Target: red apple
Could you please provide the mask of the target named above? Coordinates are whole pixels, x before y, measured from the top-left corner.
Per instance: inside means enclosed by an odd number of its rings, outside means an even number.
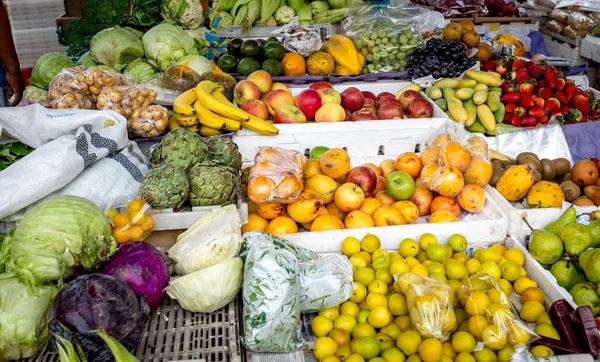
[[[259,100],[255,99],[250,99],[245,102],[241,108],[244,111],[258,118],[265,120],[269,117],[269,112],[267,107],[265,103]]]
[[[365,111],[372,112],[373,114],[377,114],[377,109],[373,106],[365,106],[363,107],[356,112]]]
[[[373,192],[374,195],[381,191],[386,191],[386,178],[382,176],[377,176],[377,184],[376,188]]]
[[[322,82],[317,82],[313,84],[308,89],[317,90],[324,88],[333,88],[331,84],[327,82],[321,81]]]
[[[299,108],[305,115],[307,120],[314,120],[314,117],[317,111],[321,106],[321,98],[319,94],[316,90],[308,89],[299,93],[295,98],[295,106]]]
[[[260,96],[260,91],[257,85],[249,80],[243,80],[236,84],[234,91],[234,99],[237,105],[241,107],[247,100],[252,99],[258,99]]]
[[[361,91],[355,87],[351,87],[344,90],[341,94],[341,104],[344,108],[349,110],[349,111],[353,112],[359,109],[363,106],[364,101],[364,97]]]
[[[373,120],[377,120],[378,119],[376,115],[372,112],[367,110],[360,110],[353,113],[351,119],[353,121]]]
[[[274,121],[276,124],[287,123],[306,123],[306,117],[300,109],[293,105],[288,104],[284,104],[279,106],[276,111],[274,115]]]
[[[350,170],[346,175],[345,179],[345,183],[351,182],[357,185],[361,188],[365,195],[365,197],[370,197],[374,192],[377,187],[378,182],[377,176],[373,170],[366,166],[359,166]]]
[[[376,99],[376,97],[374,93],[369,91],[362,91],[363,97],[366,99],[371,99],[375,101]]]
[[[367,106],[371,106],[375,107],[376,105],[376,101],[370,98],[364,98],[364,100],[363,107]]]
[[[408,106],[413,100],[418,98],[422,98],[421,94],[413,90],[408,90],[404,92],[403,92],[398,101],[399,101],[402,106],[404,110],[406,110]]]
[[[398,103],[398,101],[392,96],[387,95],[385,96],[380,98],[377,102],[377,108],[379,108],[388,103]]]
[[[397,102],[391,102],[387,103],[380,107],[377,113],[378,118],[384,120],[390,120],[396,118],[400,118],[400,119],[404,118],[404,113],[401,105]]]
[[[381,97],[387,96],[385,95],[390,95],[394,96],[395,95],[389,92],[383,92],[379,94],[378,94],[376,98],[377,102]]]
[[[432,106],[430,102],[425,99],[421,97],[413,100],[406,109],[406,115],[410,118],[430,118],[432,114]]]
[[[273,91],[274,90],[272,90],[261,94],[260,99],[262,102],[266,104],[268,98]]]
[[[277,90],[271,91],[267,99],[266,104],[270,113],[274,115],[277,109],[281,106],[285,104],[294,105],[294,99],[292,95],[284,90],[279,89]]]
[[[346,109],[345,108],[345,113],[346,115],[344,121],[351,121],[351,117],[352,115],[350,111]]]

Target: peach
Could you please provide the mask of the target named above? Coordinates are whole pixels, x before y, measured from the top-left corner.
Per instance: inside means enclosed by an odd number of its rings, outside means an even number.
[[[298,199],[287,206],[287,212],[293,220],[299,223],[307,223],[313,221],[318,215],[323,205],[322,197],[320,192],[311,189],[307,189],[302,192]]]
[[[400,212],[400,211],[392,206],[383,206],[374,212],[373,219],[376,226],[384,226],[403,225],[407,223],[405,219]]]
[[[329,102],[327,103],[323,103],[322,105],[315,114],[315,122],[340,122],[344,121],[346,117],[346,113],[344,109],[340,104],[334,103]]]
[[[361,188],[357,185],[352,183],[346,183],[338,187],[334,195],[334,201],[338,209],[343,212],[350,212],[359,209],[362,205],[365,199],[364,193]]]
[[[280,216],[270,221],[266,228],[266,232],[275,235],[295,233],[298,232],[298,228],[296,222],[290,218],[285,216]]]
[[[433,177],[432,184],[432,189],[440,194],[440,195],[452,198],[458,195],[463,188],[464,184],[464,179],[463,175],[457,168],[453,167],[440,167],[436,172]]]
[[[321,98],[316,90],[307,89],[299,93],[295,98],[295,104],[304,114],[308,120],[313,120],[317,111],[318,111],[322,104]]]
[[[447,210],[440,210],[430,215],[432,216],[428,219],[428,223],[437,223],[450,222],[454,222],[458,221],[457,217],[451,212]]]
[[[483,189],[479,185],[470,184],[465,186],[458,196],[458,201],[461,207],[467,211],[472,213],[476,213],[480,211],[483,207],[485,203],[485,197]]]
[[[387,160],[382,161],[379,166],[383,173],[383,175],[386,179],[392,172],[398,171],[396,169],[396,164],[395,160],[389,159],[385,159]]]
[[[251,99],[259,99],[261,96],[260,90],[256,84],[247,80],[243,80],[236,84],[234,91],[234,99],[237,105],[241,107],[247,101]]]
[[[281,203],[273,202],[267,202],[263,203],[256,204],[256,210],[258,215],[265,219],[270,220],[283,215],[286,210],[286,205]]]
[[[356,210],[349,213],[345,218],[344,223],[347,229],[360,228],[365,228],[374,227],[375,225],[373,220],[370,216],[363,212],[358,210]]]
[[[401,213],[405,220],[407,224],[411,224],[416,222],[419,216],[419,211],[418,206],[414,203],[410,201],[402,200],[404,201],[399,201],[393,204],[392,206],[397,209]]]
[[[407,152],[398,156],[395,163],[396,170],[404,172],[410,175],[414,179],[418,177],[421,171],[421,162],[419,158],[415,153],[411,152]]]
[[[306,123],[307,120],[303,112],[300,111],[296,106],[288,104],[284,104],[278,107],[274,115],[274,122],[277,124],[303,123]]]
[[[246,79],[257,85],[257,86],[261,93],[267,92],[272,89],[272,85],[273,83],[271,75],[267,72],[263,70],[257,70],[249,75]]]
[[[318,90],[318,92],[321,98],[321,101],[323,104],[331,102],[331,103],[335,103],[339,105],[341,104],[341,97],[340,93],[335,90],[331,88],[322,88]]]
[[[334,216],[343,221],[345,218],[347,214],[338,209],[338,208],[334,202],[332,202],[328,204],[327,203],[326,208],[330,214]]]
[[[427,189],[420,187],[416,187],[414,192],[409,201],[413,203],[417,206],[420,217],[428,214],[430,210],[430,205],[433,199],[433,193]]]
[[[332,148],[324,153],[319,161],[322,172],[330,177],[334,179],[342,177],[346,175],[350,169],[350,159],[348,155],[345,150],[338,148]]]
[[[269,116],[269,112],[265,103],[260,100],[256,99],[249,99],[242,105],[241,109],[246,112],[260,119],[266,120]]]
[[[279,90],[277,89],[283,90],[291,94],[291,92],[289,88],[284,84],[279,82],[276,82],[272,84],[271,90]]]
[[[381,208],[383,206],[381,202],[378,200],[374,198],[366,198],[359,210],[364,212],[370,216],[374,216],[373,215],[377,209]]]
[[[451,199],[444,196],[436,196],[431,203],[430,208],[430,212],[433,213],[440,210],[446,210],[452,212],[456,217],[460,217],[460,208],[459,204],[455,201]]]
[[[307,180],[316,175],[323,174],[323,172],[320,165],[320,160],[316,159],[309,159],[307,162],[306,166],[303,173],[303,180]]]
[[[337,189],[338,185],[331,177],[321,174],[317,174],[306,180],[304,188],[314,190],[320,193],[323,199],[323,203],[327,204],[333,201],[334,195]]]
[[[375,196],[376,199],[380,201],[382,205],[386,206],[393,205],[396,201],[394,198],[389,195],[388,195],[386,191],[379,191]]]
[[[426,147],[425,148],[422,153],[421,152],[420,158],[422,165],[437,164],[438,164],[439,160],[440,152],[440,146],[431,145]]]
[[[333,215],[319,215],[312,223],[311,231],[340,230],[345,228],[344,223],[339,219]]]
[[[283,90],[273,90],[269,95],[266,103],[269,110],[270,114],[274,115],[277,109],[281,106],[285,104],[294,105],[294,101],[293,96],[289,93]]]

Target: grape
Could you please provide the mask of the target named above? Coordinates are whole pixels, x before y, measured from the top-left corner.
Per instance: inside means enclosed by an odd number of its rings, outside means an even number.
[[[380,40],[379,38],[375,40],[375,44],[377,45],[381,44],[381,38]]]
[[[382,30],[381,29],[378,33],[378,37],[381,38],[385,38],[387,35],[386,31]]]
[[[393,54],[389,54],[388,58],[391,60],[395,60],[396,59],[396,55],[392,53]]]
[[[366,61],[371,62],[373,61],[373,54],[369,54],[365,57]]]
[[[375,40],[378,39],[378,35],[375,31],[374,33],[370,34],[370,38],[371,40]]]
[[[362,55],[365,56],[368,54],[368,49],[366,48],[362,48],[361,51]]]
[[[413,39],[410,39],[408,44],[414,46],[418,45],[417,44],[417,40],[415,38],[411,38]]]
[[[408,37],[404,34],[399,37],[400,44],[402,44],[403,45],[408,43]]]
[[[383,44],[387,44],[389,42],[389,38],[383,38],[382,41]]]

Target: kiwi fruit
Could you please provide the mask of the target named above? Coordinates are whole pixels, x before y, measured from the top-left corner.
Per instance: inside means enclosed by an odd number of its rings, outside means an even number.
[[[498,159],[492,159],[491,162],[492,166],[497,167],[504,168],[504,165],[502,160]]]
[[[571,202],[578,198],[581,194],[581,190],[580,187],[573,182],[569,180],[562,182],[560,186],[563,191],[565,195],[565,201]]]
[[[529,152],[521,152],[516,158],[516,163],[518,164],[522,164],[521,161],[522,158],[528,156],[530,156],[534,158],[539,161],[539,159],[537,155],[533,153]]]
[[[571,178],[571,174],[572,173],[568,172],[566,173],[562,176],[562,180],[561,183],[563,182],[572,180]]]
[[[489,182],[489,183],[491,186],[495,186],[501,176],[505,171],[503,168],[494,166],[493,169],[493,174]]]
[[[548,180],[546,181],[553,180],[556,176],[556,172],[554,164],[551,160],[545,158],[541,160],[540,161],[540,162],[542,166],[542,176],[543,180]]]
[[[506,168],[510,166],[514,165],[516,164],[511,161],[507,160],[502,160],[503,167]]]
[[[533,176],[534,180],[535,183],[540,182],[542,179],[542,174],[536,170],[534,169],[532,169]]]
[[[520,165],[525,165],[529,166],[532,170],[536,170],[537,172],[541,174],[542,172],[542,166],[539,160],[538,159],[528,155],[526,155],[521,158],[519,162]]]
[[[564,158],[558,158],[553,160],[554,165],[555,167],[556,175],[560,176],[565,174],[571,170],[571,165],[570,161]]]

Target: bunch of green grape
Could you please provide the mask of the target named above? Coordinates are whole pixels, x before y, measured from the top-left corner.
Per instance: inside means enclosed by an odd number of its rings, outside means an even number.
[[[407,66],[407,57],[411,54],[418,48],[422,41],[420,35],[411,29],[401,31],[390,29],[370,32],[362,32],[353,39],[358,50],[362,53],[365,58],[365,64],[360,73],[365,74],[383,72],[397,72],[404,71]]]

